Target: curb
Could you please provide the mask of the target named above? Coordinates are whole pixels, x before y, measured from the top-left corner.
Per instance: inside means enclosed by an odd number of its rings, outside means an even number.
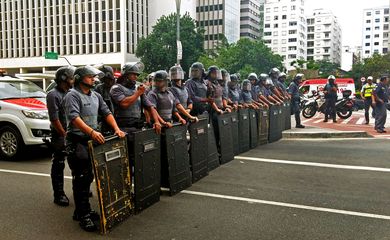
[[[364,131],[340,131],[338,132],[283,132],[283,138],[288,139],[295,139],[314,138],[318,139],[321,138],[326,138],[324,139],[333,138],[374,138],[366,132]]]

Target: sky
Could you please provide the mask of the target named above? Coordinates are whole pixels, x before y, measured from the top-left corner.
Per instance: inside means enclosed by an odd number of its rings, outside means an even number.
[[[306,14],[309,14],[313,9],[322,8],[331,10],[338,19],[342,29],[343,46],[347,45],[350,46],[361,46],[362,34],[363,9],[376,7],[388,5],[390,4],[390,0],[305,0],[306,10]]]

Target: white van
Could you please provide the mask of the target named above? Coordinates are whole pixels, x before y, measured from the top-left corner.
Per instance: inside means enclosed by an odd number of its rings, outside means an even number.
[[[324,88],[328,81],[327,79],[310,79],[302,82],[300,86],[300,91],[305,95],[311,95],[313,91],[317,92],[321,92],[325,89]],[[351,78],[338,78],[340,79],[336,79],[336,83],[338,86],[338,98],[340,99],[343,97],[342,92],[346,90],[351,90],[352,92],[351,96],[354,97],[356,93],[354,80]]]

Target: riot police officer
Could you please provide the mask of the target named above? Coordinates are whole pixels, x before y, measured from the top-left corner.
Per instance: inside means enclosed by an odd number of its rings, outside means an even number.
[[[184,80],[184,73],[183,69],[179,66],[174,66],[170,68],[169,74],[169,78],[171,81],[171,86],[169,90],[173,93],[173,94],[179,101],[180,105],[177,105],[177,109],[183,118],[187,119],[191,121],[198,121],[198,118],[191,115],[190,114],[191,110],[192,112],[193,104],[191,99],[189,96],[187,88],[185,87],[183,82]]]
[[[278,103],[273,97],[272,95],[273,95],[271,91],[266,87],[269,76],[268,75],[263,73],[264,74],[260,74],[259,81],[259,99],[262,104],[267,108],[268,108],[272,105],[274,105]]]
[[[334,123],[337,123],[336,118],[336,107],[337,95],[338,87],[336,83],[336,78],[332,75],[331,74],[328,78],[328,83],[325,85],[324,90],[325,97],[326,101],[326,105],[325,118],[324,122],[328,122],[328,118],[332,118]]]
[[[232,107],[233,109],[237,110],[242,107],[241,102],[242,104],[241,97],[241,93],[238,82],[238,78],[237,75],[234,74],[230,76],[230,81],[228,81],[228,102]]]
[[[272,84],[270,84],[270,89],[273,93],[274,98],[276,98],[280,101],[283,101],[283,96],[282,91],[278,83],[279,82],[278,80],[281,73],[281,72],[278,68],[275,68],[271,69],[269,76],[272,81]]]
[[[386,121],[387,117],[387,112],[386,103],[387,105],[389,99],[388,86],[387,87],[388,81],[388,77],[383,75],[380,79],[380,81],[377,86],[373,92],[372,99],[372,103],[374,107],[375,115],[375,130],[379,133],[386,133],[385,128]]]
[[[250,81],[251,87],[251,93],[253,101],[253,105],[254,104],[258,107],[263,107],[263,105],[260,101],[259,98],[260,92],[259,85],[258,87],[259,82],[258,77],[256,73],[252,73],[248,75],[248,80]]]
[[[227,112],[231,112],[232,111],[232,107],[229,104],[228,87],[228,83],[230,80],[230,76],[229,72],[225,69],[221,69],[222,79],[218,80],[220,85],[223,89],[223,95],[222,99],[223,101],[223,107]]]
[[[93,221],[99,219],[99,215],[91,209],[89,201],[89,191],[93,178],[92,167],[87,144],[90,139],[99,144],[103,144],[105,140],[102,134],[97,131],[98,123],[98,116],[101,115],[113,129],[116,135],[120,137],[124,137],[125,133],[121,131],[117,125],[115,120],[108,107],[101,96],[101,95],[92,90],[95,82],[95,77],[100,76],[103,74],[95,68],[90,66],[86,66],[77,68],[74,73],[75,83],[75,87],[68,92],[64,99],[64,106],[66,115],[67,129],[68,130],[66,140],[69,149],[68,162],[72,172],[73,194],[74,195],[75,209],[73,219],[79,221],[80,227],[86,231],[94,231],[98,228]]]
[[[64,110],[62,104],[65,94],[73,87],[74,81],[73,74],[74,76],[75,67],[71,66],[66,66],[58,69],[55,76],[56,87],[47,94],[47,106],[49,115],[51,132],[51,145],[54,151],[52,158],[51,176],[54,195],[54,203],[60,206],[69,206],[69,200],[64,191],[64,176],[65,160],[66,156],[65,151],[66,123]]]
[[[157,110],[158,121],[164,128],[170,128],[174,125],[172,124],[175,116],[181,124],[182,122],[183,126],[187,122],[179,114],[177,109],[177,105],[181,105],[179,101],[173,94],[169,89],[168,84],[169,79],[168,78],[168,73],[164,70],[160,70],[155,73],[155,79],[154,77],[155,84],[154,88],[148,94],[148,99],[153,109]]]
[[[249,80],[247,79],[243,81],[242,86],[242,92],[241,92],[243,104],[244,104],[244,107],[254,109],[259,109],[257,105],[254,102],[253,97],[252,99],[251,88],[251,84]]]
[[[101,83],[96,86],[95,91],[99,93],[103,98],[112,113],[114,110],[114,108],[112,100],[110,95],[110,91],[111,87],[115,84],[116,80],[114,74],[113,68],[111,66],[103,65],[98,67],[98,71],[99,70],[104,74],[102,78],[100,79]]]
[[[371,76],[370,75],[367,79],[367,83],[363,85],[362,89],[361,90],[361,97],[364,101],[365,115],[366,124],[369,124],[369,110],[372,105],[372,94],[375,88],[376,88],[376,84],[374,83],[373,82],[373,77]]]
[[[283,98],[285,99],[289,99],[289,95],[286,87],[285,82],[287,78],[287,77],[286,73],[282,72],[279,75],[277,83],[277,85],[281,92]]]
[[[193,103],[193,108],[190,115],[196,116],[201,115],[206,112],[210,111],[210,104],[212,101],[207,94],[208,91],[206,83],[204,79],[204,67],[202,63],[198,62],[193,63],[190,69],[190,78],[185,85],[188,91],[190,98]]]
[[[301,124],[300,113],[300,99],[299,86],[304,76],[303,74],[297,74],[294,78],[289,87],[288,91],[291,96],[291,102],[292,112],[295,116],[296,126],[296,128],[304,128],[306,127]]]

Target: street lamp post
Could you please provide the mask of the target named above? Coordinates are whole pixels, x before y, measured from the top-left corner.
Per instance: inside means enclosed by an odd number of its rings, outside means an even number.
[[[178,66],[180,63],[181,57],[181,51],[180,34],[180,14],[181,0],[176,0],[176,4],[177,22],[177,54],[177,62]]]

